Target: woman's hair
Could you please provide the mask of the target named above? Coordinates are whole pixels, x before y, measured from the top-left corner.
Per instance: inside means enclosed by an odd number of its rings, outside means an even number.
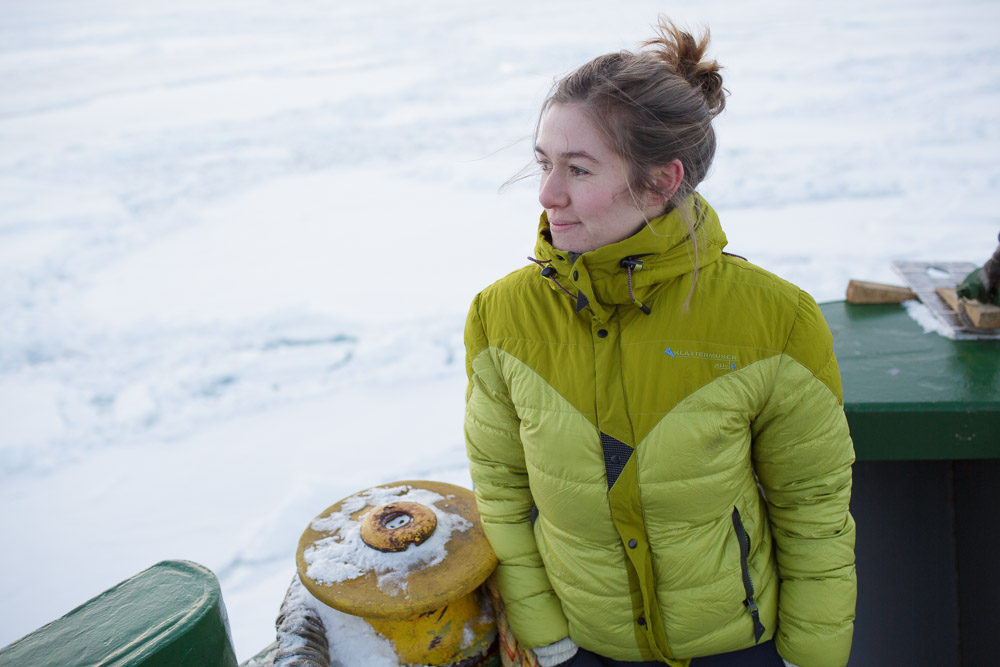
[[[705,177],[713,159],[716,143],[711,120],[724,109],[726,91],[723,87],[719,63],[703,59],[711,37],[708,29],[699,40],[661,15],[656,29],[657,37],[643,43],[644,50],[635,53],[624,51],[599,56],[557,81],[544,104],[536,128],[536,134],[549,107],[559,104],[580,106],[605,137],[609,147],[625,160],[629,168],[628,183],[634,195],[658,193],[652,175],[653,168],[679,159],[685,168],[683,182],[671,198],[668,209],[685,200]]]
[[[683,181],[667,201],[665,211],[678,206],[688,198],[706,175],[715,153],[716,137],[710,121],[724,109],[727,91],[723,87],[719,64],[714,60],[703,60],[711,37],[708,28],[699,40],[661,14],[656,28],[657,36],[643,43],[643,49],[635,53],[624,51],[603,55],[587,63],[556,82],[544,104],[536,125],[536,139],[547,111],[554,105],[575,105],[580,107],[603,135],[609,147],[624,159],[628,167],[627,184],[633,197],[659,193],[653,174],[654,168],[679,159],[684,169]],[[695,278],[697,274],[697,246],[694,223],[686,207],[680,207],[694,245]]]

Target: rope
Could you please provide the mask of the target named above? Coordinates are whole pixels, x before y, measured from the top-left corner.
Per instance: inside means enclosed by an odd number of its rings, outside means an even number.
[[[490,576],[485,585],[490,594],[493,603],[496,620],[501,661],[503,667],[539,667],[537,659],[531,649],[521,646],[514,635],[509,626],[505,605],[500,594],[499,589],[494,576]]]
[[[277,650],[272,664],[276,667],[330,667],[331,663],[329,654],[327,634],[321,619],[315,611],[300,603],[299,593],[303,586],[297,574],[293,579],[282,604],[276,624],[277,638]]]

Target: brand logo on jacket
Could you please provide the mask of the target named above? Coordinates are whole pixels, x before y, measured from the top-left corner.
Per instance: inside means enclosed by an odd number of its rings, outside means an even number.
[[[664,350],[664,354],[674,359],[700,360],[713,362],[713,369],[720,371],[731,371],[736,370],[739,362],[738,357],[733,354],[706,352],[694,350],[673,349],[671,346]]]

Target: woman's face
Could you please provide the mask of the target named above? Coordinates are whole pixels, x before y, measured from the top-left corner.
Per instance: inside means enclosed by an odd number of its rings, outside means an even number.
[[[629,192],[627,182],[628,171],[625,161],[607,146],[597,129],[578,105],[552,105],[545,116],[535,149],[536,158],[542,169],[539,199],[547,214],[554,248],[564,251],[582,253],[622,240],[636,233],[646,221],[661,214],[662,204],[640,207]]]

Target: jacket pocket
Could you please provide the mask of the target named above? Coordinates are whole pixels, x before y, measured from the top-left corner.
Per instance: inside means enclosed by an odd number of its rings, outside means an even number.
[[[755,640],[755,644],[759,642],[765,631],[759,617],[759,610],[755,601],[755,596],[753,584],[750,574],[748,562],[751,548],[750,538],[743,525],[738,509],[734,507],[732,515],[732,521],[739,545],[740,553],[740,561],[742,581],[745,594],[743,602],[751,616],[753,623]]]

